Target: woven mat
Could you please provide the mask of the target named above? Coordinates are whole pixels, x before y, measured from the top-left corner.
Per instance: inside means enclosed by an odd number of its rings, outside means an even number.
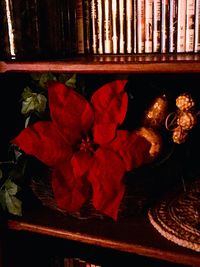
[[[200,179],[193,182],[189,187],[186,192],[181,191],[171,193],[162,200],[154,207],[151,208],[148,213],[148,216],[151,223],[160,234],[169,240],[181,246],[200,252]]]

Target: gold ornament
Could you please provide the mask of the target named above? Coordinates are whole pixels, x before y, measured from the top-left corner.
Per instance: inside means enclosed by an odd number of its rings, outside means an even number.
[[[185,93],[181,95],[176,98],[176,106],[182,111],[187,111],[192,108],[195,104],[194,100],[193,99],[190,94]]]
[[[145,113],[144,122],[143,122],[145,126],[158,128],[162,126],[164,123],[165,118],[167,113],[168,107],[168,103],[167,99],[165,95],[164,95],[157,97],[152,103]]]
[[[185,142],[187,138],[188,134],[188,132],[183,130],[181,126],[179,126],[173,130],[173,133],[172,138],[174,143],[181,144]]]
[[[143,137],[149,142],[151,143],[151,146],[149,152],[150,157],[149,160],[150,161],[154,160],[160,153],[161,152],[162,144],[162,140],[161,136],[155,129],[148,127],[142,127],[138,129],[137,128],[136,133],[139,135]]]
[[[165,126],[167,130],[169,130],[173,131],[172,138],[174,143],[181,144],[185,142],[187,138],[188,134],[188,130],[189,131],[196,125],[197,121],[198,112],[196,112],[192,109],[195,105],[195,103],[193,99],[190,94],[186,93],[183,93],[176,98],[176,101],[177,111],[173,112],[169,114],[168,115],[165,121]]]
[[[177,122],[178,125],[182,127],[183,130],[191,130],[194,126],[195,125],[197,120],[196,119],[196,115],[192,113],[187,111],[188,112],[181,112],[178,117]]]

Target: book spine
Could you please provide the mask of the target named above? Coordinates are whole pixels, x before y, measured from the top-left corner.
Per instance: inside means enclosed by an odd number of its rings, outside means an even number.
[[[196,0],[195,3],[195,33],[194,48],[194,52],[199,52],[200,50],[200,0]]]
[[[195,16],[195,0],[187,0],[186,13],[186,49],[185,47],[186,52],[193,52],[194,50],[194,34]]]
[[[160,52],[160,42],[161,24],[161,1],[159,0],[153,0],[153,52],[157,53]]]
[[[177,23],[178,11],[178,7],[177,0],[170,0],[169,7],[169,52],[171,53],[176,52],[177,44]]]
[[[82,0],[77,0],[76,3],[76,18],[77,34],[77,53],[80,54],[84,54],[84,34],[83,17],[83,4]]]
[[[126,51],[129,55],[130,54],[133,52],[133,1],[131,0],[126,0]]]
[[[120,54],[124,54],[125,52],[125,1],[123,0],[119,0],[119,52]]]
[[[137,53],[137,0],[133,0],[133,52],[136,53]]]
[[[169,37],[168,39],[169,33],[169,15],[169,4],[168,0],[162,0],[161,5],[161,53],[165,53],[168,52],[168,47]]]
[[[117,54],[118,52],[118,7],[117,0],[112,0],[112,50],[113,54]]]
[[[104,0],[104,53],[111,53],[112,51],[112,23],[111,18],[112,18],[111,14],[112,10],[111,9],[111,2],[108,0]]]
[[[97,29],[98,49],[97,47],[98,54],[103,54],[104,50],[103,49],[103,8],[102,1],[104,0],[97,0]]]
[[[83,14],[84,18],[83,22],[84,32],[84,46],[85,54],[89,54],[91,51],[91,27],[90,12],[91,8],[90,7],[90,0],[83,0]]]
[[[77,42],[76,29],[75,31],[76,25],[76,2],[72,2],[72,4],[69,0],[64,3],[67,4],[67,8],[65,7],[67,11],[68,17],[68,29],[67,31],[69,35],[68,36],[69,40],[70,38],[69,47],[69,54],[73,55],[77,53]],[[51,4],[49,0],[50,8],[51,9],[53,9]],[[60,4],[55,1],[55,2],[60,8]],[[54,24],[56,25],[55,21]],[[49,28],[51,29],[50,25]]]
[[[186,0],[178,0],[178,12],[177,29],[177,52],[185,52],[185,47],[186,41],[185,43],[186,27]]]
[[[153,44],[152,39],[153,17],[153,13],[152,0],[145,0],[145,53],[150,53],[152,52]]]
[[[145,31],[144,27],[145,19],[145,11],[144,13],[145,5],[144,0],[137,0],[137,11],[136,9],[137,15],[137,34],[137,53],[144,53],[145,49],[144,41],[145,39]]]
[[[90,11],[91,19],[91,23],[92,39],[92,52],[93,54],[97,54],[97,7],[96,2],[95,0],[91,0],[91,13]]]

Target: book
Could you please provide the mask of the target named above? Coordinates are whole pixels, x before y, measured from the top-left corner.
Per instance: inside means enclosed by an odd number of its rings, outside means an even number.
[[[145,53],[151,53],[153,50],[153,41],[152,37],[153,29],[153,13],[152,0],[145,0]]]
[[[96,0],[97,2],[97,50],[98,54],[103,54],[104,51],[103,46],[103,4],[103,0]]]
[[[185,51],[188,52],[193,52],[194,50],[194,36],[195,30],[194,32],[195,20],[195,0],[187,0],[186,7],[186,38]]]
[[[145,19],[145,14],[144,10],[145,8],[145,4],[144,0],[137,0],[136,12],[137,12],[136,34],[137,38],[137,53],[144,53],[145,51],[145,42],[144,44],[145,38],[145,25],[144,27]]]
[[[119,0],[119,52],[120,54],[124,54],[125,52],[125,0]]]
[[[90,14],[91,18],[91,24],[92,40],[92,51],[90,51],[94,54],[97,54],[97,33],[98,35],[97,30],[97,7],[96,2],[95,0],[91,0],[91,6],[90,4],[91,10]]]
[[[177,0],[170,0],[169,3],[169,52],[171,53],[176,52],[177,44],[177,27],[178,9],[178,4]]]
[[[76,54],[77,54],[77,49],[76,32],[75,28],[76,22],[76,3],[75,1],[71,2],[69,0],[67,1],[63,1],[63,6],[59,6],[61,5],[58,3],[57,4],[62,10],[61,11],[62,13],[64,9],[66,13],[67,12],[67,23],[68,31],[67,29],[68,34],[69,44],[69,54],[73,55]],[[62,45],[65,47],[66,47],[66,43]],[[49,1],[51,3],[49,3],[51,6],[52,2]],[[56,24],[55,22],[54,20],[54,24]],[[52,6],[51,9],[53,9]],[[56,3],[56,1],[54,2]],[[52,17],[53,19],[53,16]]]
[[[195,3],[195,26],[194,47],[194,52],[199,52],[200,50],[200,0],[196,0]]]
[[[169,37],[168,39],[169,33],[169,1],[167,0],[162,0],[161,3],[161,41],[160,39],[161,45],[161,53],[167,53],[168,51]]]
[[[91,29],[91,25],[90,10],[91,12],[90,4],[90,0],[83,0],[83,13],[84,21],[83,19],[84,35],[84,46],[85,54],[90,54],[91,52],[91,38],[92,34]]]
[[[159,0],[153,0],[153,52],[160,52],[160,42],[161,24],[161,1]]]
[[[133,0],[133,52],[136,53],[137,53],[137,0]]]
[[[85,51],[84,46],[84,30],[83,13],[83,1],[81,0],[77,0],[76,3],[76,20],[77,42],[77,53],[80,54],[84,54]]]
[[[103,37],[104,43],[104,52],[105,54],[110,53],[112,53],[112,4],[110,0],[105,0],[103,1],[104,9],[103,7],[104,14],[103,19],[104,17],[104,33]]]
[[[133,1],[131,0],[126,0],[126,51],[129,55],[130,54],[133,52],[133,33],[134,35],[133,28]]]
[[[119,0],[112,0],[112,50],[113,54],[117,54],[118,52],[118,27],[119,29],[118,22],[119,22],[118,17],[118,5],[117,1]]]
[[[178,0],[178,11],[177,28],[177,52],[185,52],[185,48],[186,42],[185,43],[186,29],[186,0]]]

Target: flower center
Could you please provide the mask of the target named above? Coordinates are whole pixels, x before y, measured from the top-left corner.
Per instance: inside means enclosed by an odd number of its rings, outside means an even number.
[[[94,144],[88,135],[86,137],[81,139],[81,142],[79,146],[80,151],[86,151],[84,152],[88,151],[93,152],[95,151],[94,146]]]

